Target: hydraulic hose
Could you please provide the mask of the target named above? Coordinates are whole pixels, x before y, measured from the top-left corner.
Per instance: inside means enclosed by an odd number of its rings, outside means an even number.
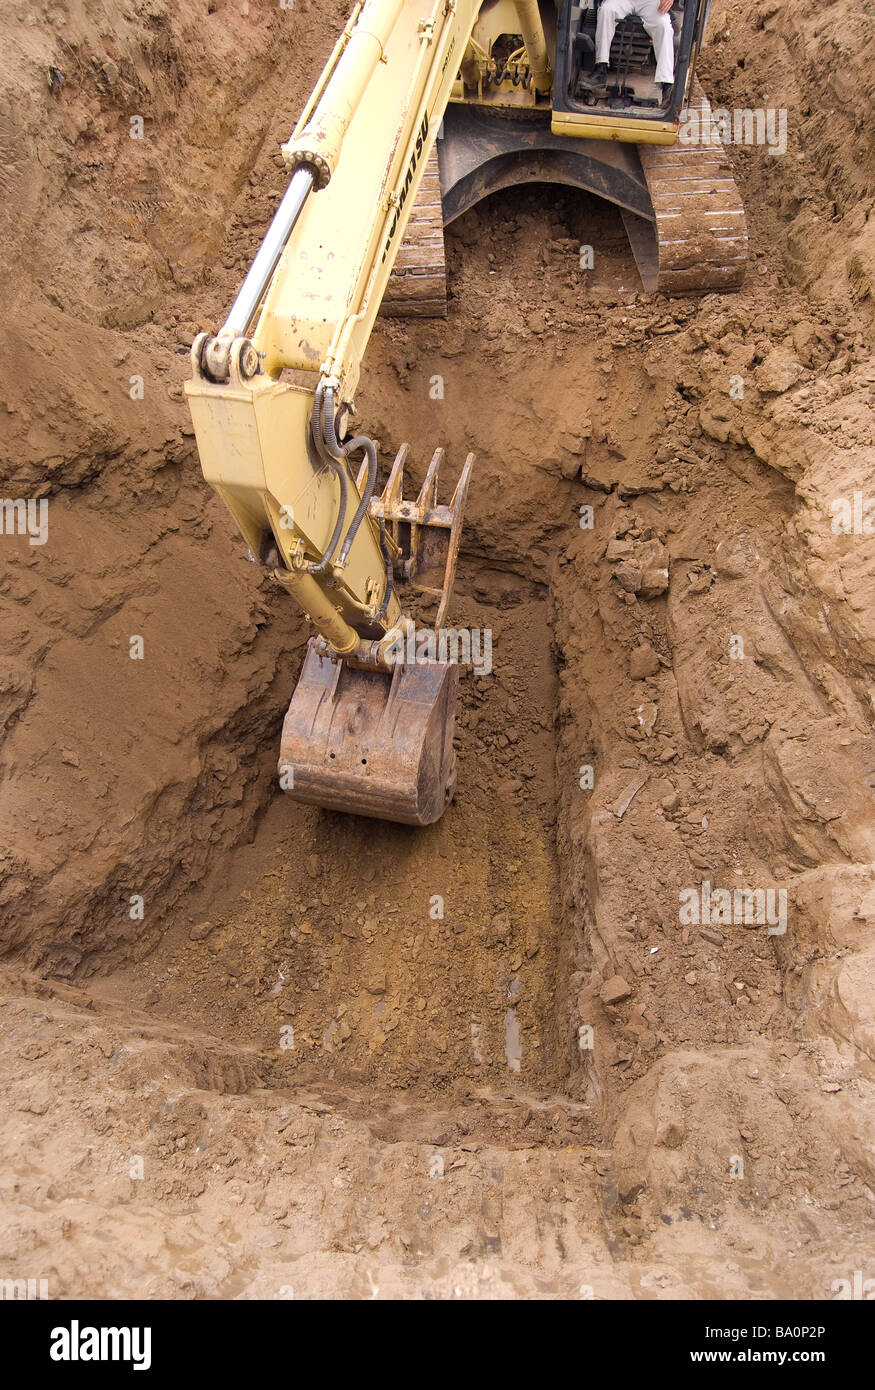
[[[359,435],[341,445],[336,435],[334,420],[334,391],[332,387],[325,387],[323,418],[323,437],[329,453],[335,456],[340,455],[347,459],[358,450],[363,450],[367,456],[368,466],[367,478],[362,497],[342,544],[338,558],[339,565],[344,565],[375,490],[377,475],[377,456],[376,447],[371,439],[363,435]]]
[[[310,576],[320,576],[325,573],[335,554],[345,522],[348,498],[348,481],[344,459],[331,455],[325,445],[323,428],[326,412],[331,414],[331,432],[333,437],[333,392],[330,401],[322,399],[324,388],[320,385],[316,388],[311,416],[309,447],[311,440],[321,461],[333,470],[340,486],[340,498],[337,521],[324,553],[319,561],[307,563],[303,568]]]
[[[393,572],[392,561],[386,538],[386,525],[384,517],[380,517],[379,521],[380,535],[380,545],[386,568],[386,583],[383,600],[380,609],[376,615],[376,621],[381,621],[385,616],[393,589]]]
[[[356,450],[363,449],[367,457],[368,465],[367,479],[361,500],[342,544],[339,556],[339,563],[344,564],[369,505],[375,488],[377,475],[377,456],[376,447],[371,439],[361,434],[344,445],[344,453],[347,457]]]
[[[346,532],[336,562],[340,566],[344,565],[375,490],[377,475],[377,451],[374,442],[363,434],[341,444],[336,433],[334,387],[320,385],[315,390],[307,446],[311,462],[317,467],[320,461],[333,469],[339,481],[341,494],[337,520],[325,552],[319,561],[306,564],[303,571],[312,576],[322,576],[333,562],[346,517],[348,497],[347,463],[351,455],[361,449],[367,457],[367,479],[359,505]],[[385,522],[380,519],[380,547],[386,570],[386,584],[381,608],[376,616],[378,621],[384,617],[393,590],[392,577],[392,564],[386,541]]]

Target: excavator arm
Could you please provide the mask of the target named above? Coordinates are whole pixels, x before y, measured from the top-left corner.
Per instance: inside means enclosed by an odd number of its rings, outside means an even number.
[[[443,623],[452,583],[472,458],[468,457],[450,506],[437,505],[439,450],[416,501],[403,500],[404,446],[381,496],[376,496],[377,450],[365,435],[344,438],[363,355],[449,96],[480,7],[477,0],[369,0],[356,7],[283,153],[292,175],[288,188],[220,332],[199,334],[192,347],[193,375],[186,388],[204,476],[225,501],[257,562],[269,567],[299,603],[320,635],[312,638],[284,725],[280,761],[280,783],[293,797],[319,805],[422,825],[438,818],[454,786],[453,727],[458,671],[452,664],[411,660],[411,620],[404,616],[394,582],[396,570],[439,599],[436,627]]]

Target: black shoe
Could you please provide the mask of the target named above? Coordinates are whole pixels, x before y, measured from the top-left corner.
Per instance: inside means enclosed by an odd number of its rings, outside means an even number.
[[[662,93],[662,99],[664,104],[668,104],[674,90],[674,83],[664,83],[666,82],[660,84]]]
[[[604,91],[607,86],[607,81],[608,65],[604,63],[600,63],[595,65],[588,77],[582,77],[580,85],[589,90],[600,91]]]

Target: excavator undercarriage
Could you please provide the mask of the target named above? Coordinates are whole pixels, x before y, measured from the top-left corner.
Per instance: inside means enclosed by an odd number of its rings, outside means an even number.
[[[560,184],[591,193],[619,207],[645,291],[674,295],[724,292],[739,288],[745,276],[748,238],[743,205],[707,99],[696,81],[686,108],[698,116],[688,127],[698,137],[669,145],[571,138],[553,133],[549,112],[515,112],[513,119],[497,111],[459,104],[450,104],[387,289],[382,311],[387,316],[441,317],[446,315],[446,273],[442,230],[495,191],[526,184]]]

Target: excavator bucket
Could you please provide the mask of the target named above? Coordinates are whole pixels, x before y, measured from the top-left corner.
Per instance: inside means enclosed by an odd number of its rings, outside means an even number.
[[[412,623],[405,630],[394,659],[386,668],[335,654],[322,638],[312,638],[283,725],[279,766],[280,784],[295,799],[330,809],[422,826],[438,821],[455,790],[454,728],[459,666],[436,655],[447,650],[437,641],[422,640],[431,629],[416,629]],[[444,450],[435,451],[415,502],[403,500],[403,481],[409,446],[400,447],[382,495],[371,502],[370,515],[384,526],[396,576],[438,605],[433,627],[441,629],[453,586],[465,503],[474,459],[469,454],[449,506],[437,505],[437,491]]]
[[[358,668],[347,661],[321,654],[312,638],[284,723],[279,766],[281,783],[296,800],[340,811],[422,826],[437,821],[453,794],[455,785],[454,724],[459,667],[451,663],[436,661],[423,665],[400,662],[389,671]]]

